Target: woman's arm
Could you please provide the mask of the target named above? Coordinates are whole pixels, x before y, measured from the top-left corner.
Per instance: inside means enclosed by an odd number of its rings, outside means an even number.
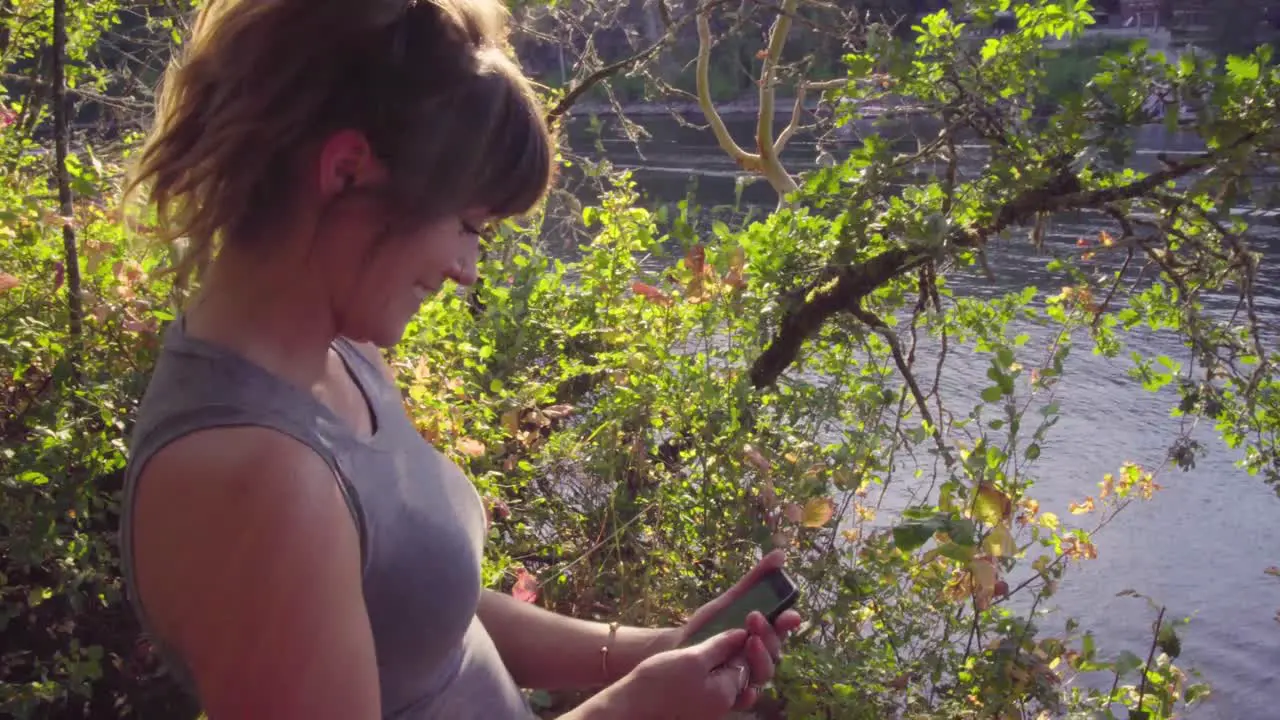
[[[678,630],[620,627],[610,643],[609,625],[567,617],[492,591],[483,591],[478,615],[496,645],[505,665],[522,688],[556,690],[589,689],[611,684],[629,673],[635,666],[652,655],[676,647]],[[608,644],[607,662],[602,664],[601,649]]]
[[[332,472],[314,452],[284,435],[257,427],[201,431],[174,442],[151,458],[140,480],[133,521],[138,592],[156,632],[179,651],[195,680],[209,720],[318,720],[375,720],[381,716],[378,676],[372,636],[362,594],[359,541],[355,525]]]

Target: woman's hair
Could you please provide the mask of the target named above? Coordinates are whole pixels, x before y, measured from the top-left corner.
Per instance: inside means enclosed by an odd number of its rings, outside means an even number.
[[[186,248],[175,269],[181,282],[194,269],[204,268],[222,242],[233,241],[261,224],[290,199],[299,158],[332,132],[351,128],[363,132],[389,171],[389,183],[381,190],[395,218],[410,222],[435,219],[476,206],[499,216],[520,215],[534,207],[546,192],[554,174],[554,144],[534,89],[508,54],[506,12],[500,0],[207,0],[196,19],[192,36],[169,68],[161,85],[156,122],[127,188],[127,197],[144,188],[157,213],[157,234],[164,243],[182,242]]]

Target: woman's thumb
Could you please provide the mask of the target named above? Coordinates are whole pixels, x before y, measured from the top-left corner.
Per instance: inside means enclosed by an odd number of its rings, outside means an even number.
[[[693,648],[708,672],[723,665],[744,650],[749,635],[745,629],[734,629],[716,635]]]

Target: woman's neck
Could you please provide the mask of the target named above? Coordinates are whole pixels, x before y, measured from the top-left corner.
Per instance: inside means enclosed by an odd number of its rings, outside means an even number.
[[[213,261],[199,290],[186,311],[186,332],[193,337],[226,347],[276,375],[309,388],[324,378],[329,347],[338,333],[328,300],[309,279],[313,274],[306,268],[283,257],[266,257],[228,246]]]

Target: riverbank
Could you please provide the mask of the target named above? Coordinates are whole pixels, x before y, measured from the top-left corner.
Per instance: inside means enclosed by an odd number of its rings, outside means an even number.
[[[619,107],[607,102],[585,100],[575,103],[568,113],[572,116],[613,115],[622,114],[628,116],[644,117],[663,116],[674,114],[686,117],[703,115],[698,102],[687,100],[674,100],[666,102],[633,102],[621,103]],[[925,109],[902,98],[890,97],[878,102],[860,104],[859,111],[861,117],[874,118],[890,115],[897,116],[921,115]],[[716,110],[723,117],[734,117],[757,116],[760,106],[758,96],[748,95],[737,99],[716,104]],[[775,114],[779,116],[789,116],[794,112],[795,98],[780,97],[775,100]],[[805,101],[805,112],[810,115],[829,111],[826,105],[813,99]]]

